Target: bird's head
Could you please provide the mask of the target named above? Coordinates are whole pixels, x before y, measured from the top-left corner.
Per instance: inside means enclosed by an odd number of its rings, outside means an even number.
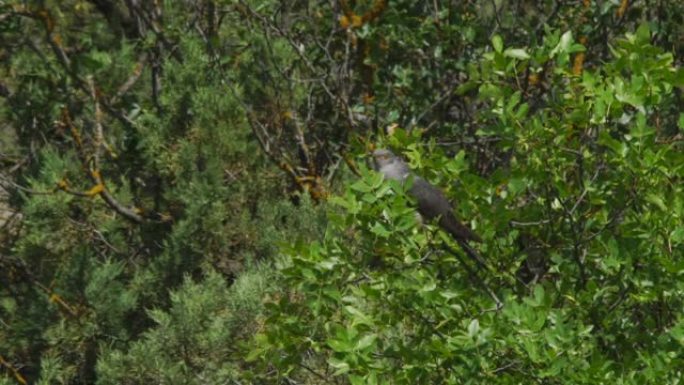
[[[384,166],[392,163],[396,160],[396,156],[390,151],[386,149],[375,149],[372,154],[373,158],[373,162],[376,170],[378,170]]]

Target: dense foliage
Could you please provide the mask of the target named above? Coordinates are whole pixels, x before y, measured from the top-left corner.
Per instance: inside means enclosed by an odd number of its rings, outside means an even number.
[[[230,0],[161,1],[109,0],[33,1],[0,2],[0,384],[264,383],[303,384],[397,384],[466,383],[613,384],[682,383],[684,375],[684,217],[683,4],[677,1],[470,1],[342,0],[333,2]],[[387,147],[402,155],[416,172],[445,191],[466,223],[484,239],[474,247],[486,266],[475,265],[450,238],[431,223],[419,224],[406,186],[386,181],[365,165],[371,147]]]
[[[483,56],[481,67],[470,75],[478,84],[480,95],[497,107],[482,114],[488,125],[476,135],[505,141],[511,167],[482,178],[469,171],[462,152],[448,158],[432,144],[422,150],[416,137],[391,137],[390,144],[405,151],[412,164],[437,184],[450,187],[450,196],[458,197],[462,212],[486,239],[480,251],[488,259],[489,269],[478,271],[480,282],[445,242],[430,229],[416,229],[414,216],[400,186],[386,184],[378,174],[366,173],[341,196],[331,201],[344,209],[330,220],[327,236],[322,243],[293,249],[282,270],[295,294],[274,300],[268,327],[260,337],[262,353],[269,353],[268,362],[282,368],[307,364],[307,351],[316,351],[315,359],[325,360],[335,374],[348,373],[351,383],[626,383],[641,384],[656,380],[676,384],[682,377],[682,272],[684,192],[679,181],[684,170],[684,154],[665,140],[678,127],[656,122],[655,116],[675,103],[672,86],[683,84],[682,72],[672,69],[672,56],[652,47],[648,27],[640,27],[636,34],[615,41],[614,58],[596,70],[573,76],[567,54],[584,48],[574,44],[570,34],[549,34],[542,47],[530,52],[506,50],[497,35],[493,39],[493,52]],[[556,78],[558,96],[533,113],[515,87],[499,86],[524,67],[547,63]],[[498,311],[485,286],[502,296],[503,309]],[[537,275],[530,281],[523,268],[532,269]],[[451,186],[445,175],[460,182]]]

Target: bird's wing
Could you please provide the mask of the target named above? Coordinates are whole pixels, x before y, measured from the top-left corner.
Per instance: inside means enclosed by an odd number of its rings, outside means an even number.
[[[417,200],[419,212],[427,219],[430,220],[453,210],[449,202],[441,191],[420,177],[414,175],[413,182],[409,190],[409,194]]]
[[[469,228],[461,223],[454,215],[452,206],[441,191],[420,177],[415,176],[411,187],[408,193],[417,200],[419,213],[429,220],[439,217],[439,225],[453,236],[457,240],[481,242],[481,238]]]

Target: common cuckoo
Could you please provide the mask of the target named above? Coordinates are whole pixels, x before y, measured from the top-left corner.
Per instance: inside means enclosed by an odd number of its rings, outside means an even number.
[[[437,218],[439,226],[446,231],[462,246],[469,241],[481,242],[480,237],[456,218],[452,207],[450,203],[441,191],[419,176],[412,173],[408,166],[402,159],[386,149],[377,149],[373,152],[374,164],[374,168],[379,172],[383,174],[386,179],[397,180],[403,184],[411,175],[413,182],[407,193],[417,201],[418,211],[425,220],[429,221]]]

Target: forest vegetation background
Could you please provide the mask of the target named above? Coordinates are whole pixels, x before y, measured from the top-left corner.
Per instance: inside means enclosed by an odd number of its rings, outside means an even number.
[[[684,382],[684,110],[684,2],[673,0],[482,0],[460,1],[361,0],[299,1],[255,0],[0,0],[0,385],[13,384],[675,384]],[[419,226],[404,186],[383,181],[365,162],[372,146],[390,148],[404,157],[413,169],[457,202],[457,213],[484,241],[474,246],[487,266],[471,265],[449,238],[430,224]]]

